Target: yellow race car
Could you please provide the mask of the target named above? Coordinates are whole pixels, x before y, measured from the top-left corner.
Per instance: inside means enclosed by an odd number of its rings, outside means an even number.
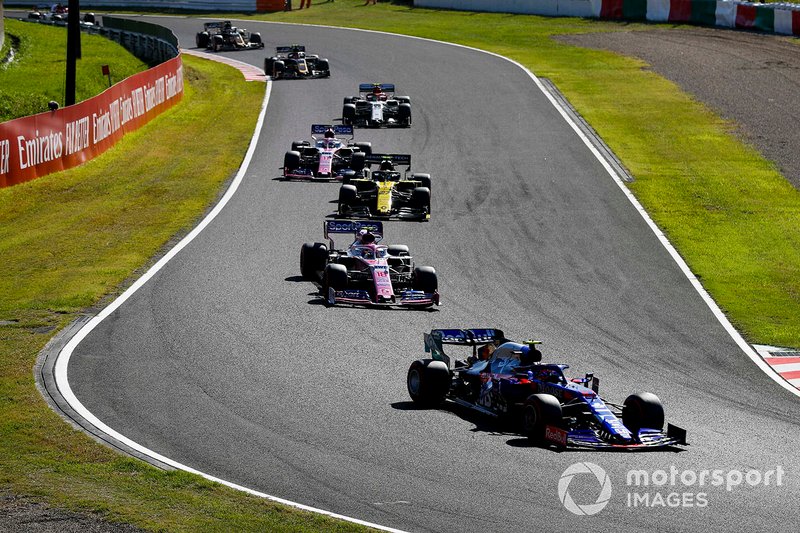
[[[345,178],[339,192],[338,207],[339,218],[380,219],[389,219],[426,221],[430,220],[431,204],[431,179],[429,174],[411,173],[411,156],[407,154],[371,154],[365,157],[366,166],[378,165],[378,169],[370,172],[368,177],[356,179],[352,178]],[[396,170],[395,166],[407,166],[406,170],[402,172]]]

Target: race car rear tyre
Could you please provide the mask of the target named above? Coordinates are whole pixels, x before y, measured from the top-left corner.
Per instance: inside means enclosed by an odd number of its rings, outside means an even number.
[[[628,429],[636,435],[640,429],[645,428],[660,430],[664,427],[664,411],[663,406],[660,400],[655,394],[645,392],[630,395],[626,399],[623,405],[622,416],[622,422]]]
[[[389,255],[397,257],[402,256],[410,256],[408,245],[397,244],[395,245],[389,245],[387,250]]]
[[[544,439],[546,426],[551,426],[560,427],[562,423],[563,417],[561,406],[557,398],[549,394],[532,394],[527,400],[523,409],[522,418],[523,433],[532,441],[539,442]]]
[[[360,151],[367,155],[371,155],[372,153],[372,149],[371,142],[358,142],[354,145],[361,150]]]
[[[433,407],[440,404],[445,398],[450,388],[451,380],[449,369],[444,362],[430,359],[415,360],[410,366],[407,376],[407,388],[410,396],[414,403],[426,407]]]
[[[299,151],[287,151],[284,158],[284,170],[294,170],[300,167],[301,160]]]
[[[300,263],[301,274],[305,280],[314,281],[319,279],[318,273],[324,271],[328,258],[328,253],[327,246],[322,243],[304,243],[301,248]]]
[[[356,186],[348,184],[340,186],[339,197],[338,202],[340,215],[346,215],[348,210],[358,202],[358,192]]]
[[[406,126],[411,126],[411,105],[407,103],[401,103],[399,106],[398,114],[401,123]]]
[[[206,32],[201,32],[196,34],[196,44],[197,48],[202,48],[204,49],[208,47],[209,39],[209,34]]]
[[[421,187],[425,187],[431,190],[431,179],[430,174],[424,173],[426,174],[420,173],[412,174],[412,180],[421,182]]]
[[[330,263],[325,266],[322,283],[323,294],[327,296],[328,289],[332,288],[336,291],[344,290],[347,286],[348,279],[346,266],[336,263]]]
[[[428,293],[435,293],[438,289],[438,278],[434,268],[429,266],[421,266],[414,268],[412,285],[414,289]]]
[[[291,150],[299,152],[300,151],[305,147],[309,145],[307,141],[293,141],[291,146],[292,146]]]
[[[412,190],[412,206],[418,209],[422,209],[430,211],[431,197],[431,193],[429,188],[425,187],[417,187]]]
[[[351,162],[351,168],[356,171],[362,171],[366,166],[366,157],[364,152],[357,152],[352,155]]]

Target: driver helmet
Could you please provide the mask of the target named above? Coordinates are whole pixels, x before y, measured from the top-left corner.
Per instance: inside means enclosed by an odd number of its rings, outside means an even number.
[[[333,129],[332,128],[328,128],[324,133],[324,138],[326,139],[330,139],[335,138],[335,133]]]
[[[366,229],[359,230],[358,239],[361,244],[373,244],[375,241],[375,235],[370,232],[370,231]]]
[[[395,170],[395,168],[391,160],[386,160],[381,162],[379,170],[384,171],[391,171]]]
[[[382,90],[380,86],[379,85],[375,85],[372,91],[373,95],[380,95],[382,94]]]

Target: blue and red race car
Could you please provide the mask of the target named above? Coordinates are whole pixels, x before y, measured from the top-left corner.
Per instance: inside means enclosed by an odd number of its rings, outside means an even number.
[[[320,284],[322,296],[329,306],[341,303],[360,305],[400,306],[424,308],[439,304],[438,281],[435,270],[428,266],[414,266],[407,245],[380,245],[383,235],[383,224],[376,221],[355,221],[325,220],[324,234],[329,243],[304,243],[301,249],[300,267],[303,278]],[[356,238],[347,249],[337,250],[331,237],[334,234],[352,234]]]
[[[581,378],[568,380],[563,373],[569,365],[542,363],[536,340],[518,343],[507,340],[502,331],[495,329],[436,329],[424,335],[426,352],[431,353],[431,358],[413,361],[407,375],[407,387],[413,402],[430,407],[441,404],[446,399],[488,415],[509,417],[530,440],[562,446],[607,449],[655,448],[686,444],[686,431],[670,424],[664,432],[664,409],[658,397],[651,393],[630,394],[621,406],[605,401],[598,394],[599,380],[590,373]],[[470,347],[472,352],[465,361],[451,359],[444,351],[445,345]]]

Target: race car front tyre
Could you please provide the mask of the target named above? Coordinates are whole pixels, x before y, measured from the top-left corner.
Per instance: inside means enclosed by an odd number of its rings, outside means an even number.
[[[319,272],[323,272],[327,263],[328,257],[328,253],[327,246],[322,243],[304,243],[301,248],[300,263],[301,274],[304,279],[310,281],[314,281],[319,279]]]
[[[372,153],[372,147],[371,142],[358,142],[354,145],[362,152],[366,155],[371,155]]]
[[[293,141],[291,150],[294,151],[300,152],[304,147],[309,146],[309,145],[308,141]]]
[[[324,77],[330,76],[329,63],[327,59],[318,59],[316,63],[316,70],[322,73],[321,75]]]
[[[425,210],[430,213],[431,197],[430,189],[426,187],[417,187],[412,190],[412,206],[417,209]]]
[[[340,215],[346,215],[348,210],[358,202],[358,192],[356,186],[348,184],[340,186],[339,197],[338,202]]]
[[[431,187],[431,179],[430,174],[424,173],[413,173],[412,176],[412,180],[420,182],[420,186],[428,188],[430,191]]]
[[[410,255],[408,245],[396,244],[394,245],[389,245],[387,250],[389,256],[398,257],[402,256],[407,257]]]
[[[629,395],[626,399],[623,405],[622,416],[622,423],[636,436],[641,428],[646,428],[660,430],[663,428],[665,416],[663,406],[660,400],[655,394],[646,392]]]
[[[409,104],[411,103],[410,98],[409,96],[395,96],[394,98],[401,104]]]
[[[411,119],[411,105],[407,103],[402,103],[399,105],[398,116],[399,114],[400,123],[407,127],[411,125],[412,120]]]
[[[202,48],[204,49],[208,47],[209,39],[209,34],[206,32],[201,32],[196,34],[196,44],[197,48]]]
[[[561,406],[557,398],[548,394],[532,394],[527,400],[523,408],[522,421],[523,433],[532,441],[539,442],[544,439],[546,426],[551,426],[560,427],[562,423],[563,417]]]
[[[282,77],[286,67],[284,62],[279,60],[275,60],[273,64],[273,77],[277,78]]]
[[[435,293],[438,289],[438,278],[434,268],[429,266],[422,266],[414,268],[412,285],[415,290],[421,291],[427,293]]]
[[[351,103],[347,103],[343,105],[342,116],[344,125],[351,125],[356,115],[356,106]]]
[[[256,32],[251,32],[250,36],[249,41],[252,44],[260,46],[258,47],[263,47],[263,42],[260,33]]]
[[[336,263],[330,263],[325,266],[322,283],[323,294],[327,296],[329,287],[336,291],[344,290],[347,286],[348,279],[347,274],[347,270],[344,265]]]
[[[300,167],[301,160],[299,151],[287,151],[284,158],[284,166],[285,172],[288,171],[294,170]]]
[[[447,365],[443,362],[430,359],[415,360],[410,366],[407,376],[407,388],[410,396],[414,403],[427,407],[434,407],[440,404],[445,398],[450,388],[451,378]]]

